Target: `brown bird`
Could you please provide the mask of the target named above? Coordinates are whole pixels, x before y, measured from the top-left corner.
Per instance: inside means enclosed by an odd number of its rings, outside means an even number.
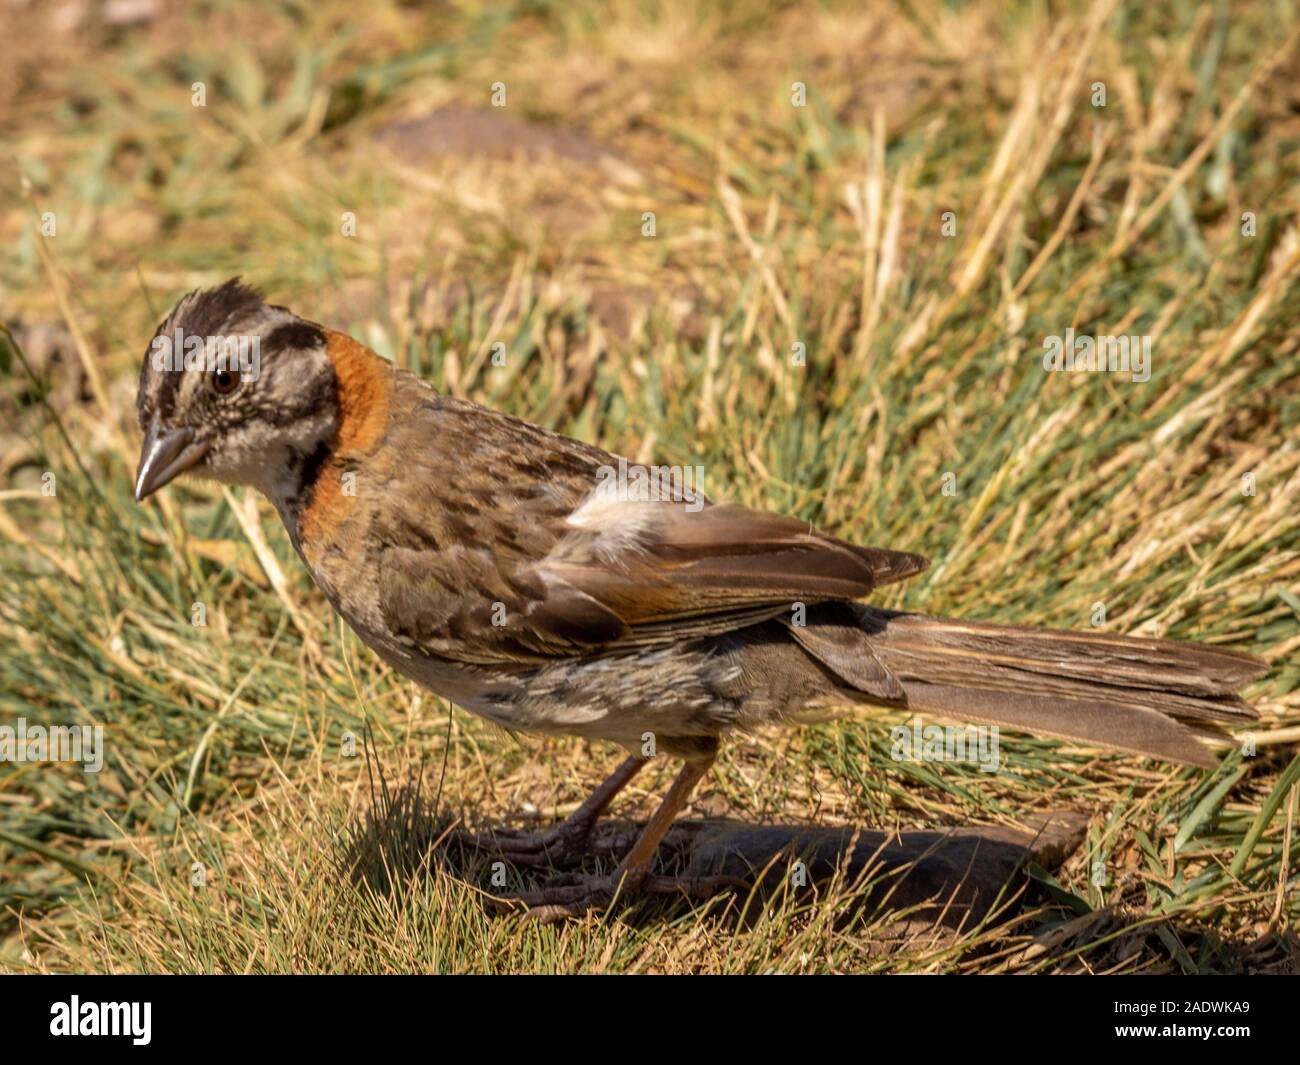
[[[649,500],[611,476],[619,457],[492,410],[446,396],[346,336],[271,305],[237,280],[183,298],[157,331],[139,381],[138,416],[145,437],[136,489],[140,501],[184,471],[258,489],[273,503],[313,580],[363,641],[398,671],[441,696],[508,729],[612,740],[631,755],[564,824],[539,835],[497,838],[505,855],[530,865],[582,849],[595,820],[654,750],[685,762],[662,804],[610,878],[549,886],[523,896],[543,919],[593,908],[666,881],[649,875],[658,843],[714,760],[721,737],[772,723],[794,723],[850,703],[889,706],[1066,739],[1208,768],[1217,763],[1203,740],[1257,716],[1234,692],[1266,672],[1266,664],[1246,653],[1189,643],[950,620],[878,609],[859,603],[879,586],[914,576],[929,564],[917,554],[849,544],[791,518],[707,501],[675,478]],[[179,370],[154,357],[160,342],[182,348],[185,337],[255,339],[261,360],[255,371],[198,360]]]

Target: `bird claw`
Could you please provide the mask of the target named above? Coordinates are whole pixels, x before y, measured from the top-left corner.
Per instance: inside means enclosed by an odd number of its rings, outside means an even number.
[[[586,914],[603,912],[611,906],[615,896],[612,877],[582,877],[580,882],[567,885],[551,884],[531,892],[523,892],[516,898],[527,907],[523,915],[524,919],[544,924],[582,916]]]
[[[497,829],[485,834],[458,832],[453,838],[476,849],[496,854],[515,865],[536,868],[558,868],[572,863],[585,855],[592,826],[565,822],[559,825],[539,831],[508,829]]]
[[[738,878],[727,876],[646,876],[633,886],[624,881],[619,887],[620,876],[617,872],[607,876],[568,874],[555,878],[543,887],[506,897],[505,903],[525,906],[524,919],[547,923],[608,910],[616,899],[623,900],[640,893],[678,895],[700,899],[712,897],[721,891],[733,888],[747,889],[750,884]]]

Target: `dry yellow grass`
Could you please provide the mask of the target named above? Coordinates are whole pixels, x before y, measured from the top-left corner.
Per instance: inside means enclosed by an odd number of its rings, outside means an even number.
[[[4,9],[13,55],[0,77],[0,309],[37,380],[8,347],[0,403],[0,718],[106,725],[110,762],[93,778],[70,766],[0,765],[0,967],[37,970],[1170,971],[1296,970],[1300,607],[1300,288],[1296,27],[1269,6],[1100,4],[694,5],[684,3],[375,9],[359,24],[350,5],[329,1],[299,10],[236,5],[203,21],[170,4],[136,27],[105,27],[99,6],[65,27],[57,8]],[[133,381],[151,328],[180,293],[240,272],[298,311],[344,329],[444,388],[641,459],[705,464],[710,495],[797,513],[845,537],[927,553],[935,567],[884,602],[962,616],[1086,628],[1101,602],[1109,629],[1227,643],[1265,656],[1275,668],[1250,694],[1263,713],[1252,758],[1231,751],[1213,775],[1005,735],[1003,771],[890,760],[886,714],[757,738],[729,749],[693,813],[880,827],[1011,821],[1028,811],[1065,806],[1095,815],[1086,845],[1030,907],[963,936],[919,935],[900,945],[882,915],[841,927],[847,891],[782,905],[748,928],[714,905],[547,931],[484,918],[474,872],[421,862],[430,823],[364,829],[372,795],[362,760],[340,758],[341,735],[373,723],[376,760],[393,788],[420,778],[438,813],[486,823],[569,810],[617,755],[575,742],[516,742],[400,681],[339,629],[266,507],[195,483],[144,509],[131,503]],[[1153,337],[1153,376],[1043,374],[1042,340],[1066,331]],[[360,838],[401,861],[389,879],[353,881],[336,867]],[[617,813],[644,816],[665,781],[666,766],[639,783]],[[207,605],[207,628],[190,625],[192,603]],[[191,887],[192,862],[206,864],[207,887]]]

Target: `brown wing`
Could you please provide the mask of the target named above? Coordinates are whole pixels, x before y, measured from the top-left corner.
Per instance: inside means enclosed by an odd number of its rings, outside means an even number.
[[[397,569],[388,564],[384,608],[391,628],[412,637],[427,650],[450,658],[481,662],[616,652],[722,633],[791,612],[793,605],[860,599],[877,586],[922,572],[928,562],[916,555],[855,546],[821,535],[795,520],[727,505],[707,506],[693,514],[681,504],[633,504],[651,512],[634,515],[635,533],[573,530],[558,539],[552,552],[533,562],[465,558],[454,591],[446,586],[431,591],[419,572],[428,565],[443,569],[449,559],[407,557]]]
[[[822,535],[800,520],[704,501],[624,503],[595,493],[603,460],[618,462],[610,455],[475,408],[471,413],[450,402],[439,405],[440,426],[458,446],[450,459],[409,452],[403,457],[403,484],[421,467],[444,486],[422,498],[408,491],[388,495],[378,515],[379,608],[390,632],[423,652],[463,661],[498,662],[610,653],[726,632],[789,612],[793,604],[860,599],[879,585],[920,573],[928,564],[921,556],[853,545]],[[474,478],[473,469],[482,463],[491,475]]]
[[[861,548],[815,532],[806,522],[731,505],[714,505],[695,510],[681,503],[627,504],[612,507],[601,519],[568,535],[538,566],[549,581],[593,599],[615,615],[640,638],[661,630],[680,634],[683,626],[703,620],[706,628],[719,631],[789,610],[794,602],[812,603],[863,598],[877,586],[917,574],[929,564],[921,556],[872,548]]]

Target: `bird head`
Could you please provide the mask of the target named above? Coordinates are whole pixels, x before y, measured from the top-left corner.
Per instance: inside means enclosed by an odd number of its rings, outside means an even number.
[[[134,495],[140,501],[187,470],[225,483],[255,486],[269,495],[330,438],[337,425],[336,383],[324,329],[281,307],[266,304],[260,294],[235,278],[218,287],[186,295],[156,330],[145,357],[137,397],[138,420],[144,439]]]

